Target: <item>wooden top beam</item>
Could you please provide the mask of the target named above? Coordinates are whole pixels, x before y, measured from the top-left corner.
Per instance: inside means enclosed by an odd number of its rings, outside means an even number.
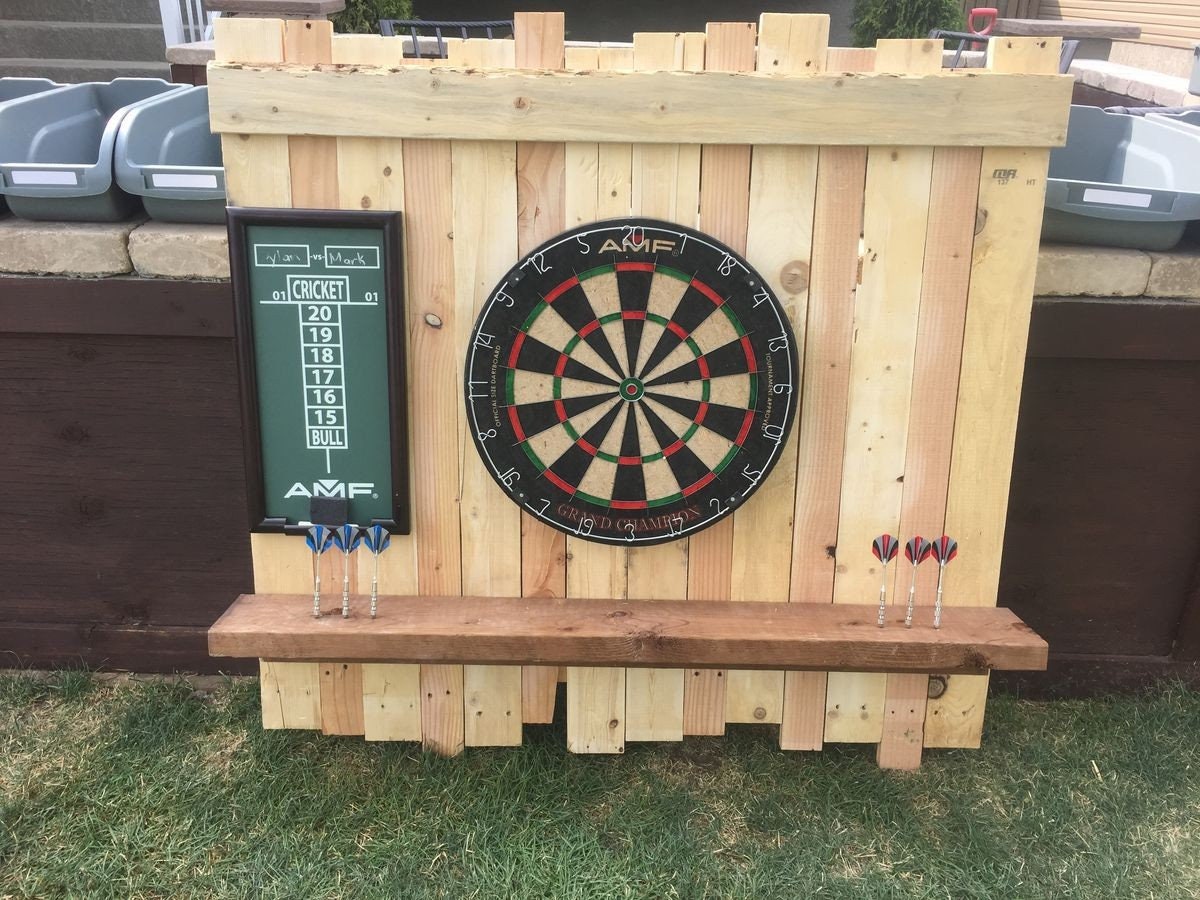
[[[256,65],[214,62],[208,68],[212,130],[229,133],[489,140],[822,145],[1057,146],[1064,144],[1073,77],[1062,75],[1001,74],[982,70],[946,70],[938,74],[828,73],[798,76],[755,73],[697,72],[568,72],[411,67]]]
[[[1007,608],[967,607],[946,610],[941,630],[931,628],[931,610],[922,610],[913,629],[903,627],[903,605],[890,610],[886,628],[877,627],[875,605],[858,605],[484,598],[380,597],[378,619],[367,616],[368,598],[356,597],[349,620],[333,613],[314,620],[310,595],[242,594],[209,631],[209,649],[212,656],[255,657],[277,660],[337,660],[448,663],[727,668],[962,673],[997,669],[1042,670],[1047,664],[1048,645]]]

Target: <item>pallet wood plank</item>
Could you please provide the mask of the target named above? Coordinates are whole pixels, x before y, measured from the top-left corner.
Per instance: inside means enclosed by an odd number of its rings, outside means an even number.
[[[232,205],[290,207],[291,187],[287,137],[274,135],[223,135],[222,151],[229,164],[226,188]],[[259,662],[264,728],[319,728],[321,723],[319,669],[313,664],[282,663]],[[306,549],[282,535],[250,535],[256,590],[311,589],[311,567]],[[226,20],[216,27],[216,57],[225,61],[278,62],[284,60],[283,24],[280,20]]]
[[[1059,146],[1065,141],[1066,107],[1074,79],[1066,75],[1011,75],[1000,78],[977,69],[908,77],[834,73],[790,79],[744,71],[736,75],[707,72],[593,73],[586,79],[542,71],[481,71],[444,66],[383,68],[300,67],[214,63],[208,69],[213,129],[219,133],[290,134],[563,142],[585,134],[604,142],[688,143],[705,134],[737,134],[748,144],[925,146],[933,133],[944,146]],[[378,116],[379,108],[402,106],[406,115]],[[562,53],[550,68],[563,68]]]
[[[491,290],[516,258],[516,237],[512,226],[516,218],[516,148],[512,142],[454,141],[451,146],[452,158],[455,283],[455,345],[467,349],[471,330]],[[495,485],[475,450],[463,404],[459,403],[460,527],[462,545],[470,550],[462,556],[462,591],[469,594],[517,595],[521,586],[520,510]],[[522,675],[519,666],[497,667],[467,665],[464,669],[466,746],[518,746],[521,742]],[[459,65],[500,67],[511,63],[512,43],[471,38],[448,48],[448,61]],[[463,355],[460,351],[458,383],[464,378]]]
[[[852,340],[867,150],[859,147],[821,147],[819,152],[805,340],[803,393],[797,423],[797,478],[794,520],[790,599],[832,602],[836,545]],[[822,672],[787,672],[785,676],[780,748],[791,750],[820,750],[823,744],[827,675]],[[853,71],[874,66],[875,48],[833,48],[827,53],[827,67],[832,71]]]
[[[364,614],[313,619],[306,594],[243,594],[209,631],[210,652],[218,657],[254,655],[273,660],[330,659],[437,663],[432,668],[445,669],[464,659],[484,664],[511,664],[529,659],[554,665],[709,667],[862,669],[866,671],[924,671],[979,672],[993,668],[1044,669],[1048,645],[1009,609],[996,607],[963,607],[938,630],[928,624],[903,629],[903,609],[890,611],[887,628],[879,629],[870,605],[672,601],[474,597],[384,597],[376,620]]]
[[[564,143],[526,142],[517,142],[517,226],[518,255],[523,256],[565,229],[564,186],[566,166]],[[566,544],[564,535],[526,513],[521,513],[522,595],[531,597],[562,598],[566,591]],[[515,65],[522,68],[560,70],[565,67],[564,18],[563,13],[517,13],[514,20]],[[553,720],[558,678],[558,671],[545,667],[525,666],[523,672],[523,720],[528,723],[547,723]]]
[[[638,144],[631,146],[631,178],[628,209],[635,215],[660,219],[694,227],[697,221],[700,173],[700,145],[675,146]],[[630,741],[681,740],[683,735],[684,671],[632,668],[626,671],[626,738]],[[684,539],[653,547],[630,549],[627,553],[627,573],[629,594],[654,599],[685,599],[687,590],[688,540]],[[689,63],[686,57],[689,36],[675,33],[635,33],[631,68],[637,71],[679,70]],[[701,50],[698,64],[702,66],[703,34],[691,34],[692,47],[699,38]]]
[[[623,753],[626,739],[626,676],[623,668],[570,667],[566,674],[567,747],[574,753]],[[566,222],[572,226],[629,213],[631,170],[630,146],[572,142],[565,145],[566,168],[564,194]],[[602,597],[608,599],[624,599],[627,595],[626,549],[567,537],[567,598]],[[585,61],[594,69],[605,68],[618,59],[607,52],[601,60],[600,48],[568,48],[568,67],[571,63],[570,49],[596,51]]]
[[[515,236],[511,228],[516,212],[515,145],[503,142],[453,142],[454,237],[457,347],[468,347],[471,328],[490,292],[516,256]],[[462,557],[462,589],[466,593],[511,595],[520,593],[520,510],[496,487],[475,451],[461,402],[459,414],[462,501],[459,506],[462,543],[471,550]],[[519,667],[502,668],[467,666],[463,675],[466,691],[466,745],[519,745],[521,738],[521,673]]]
[[[288,138],[291,176],[293,185],[293,204],[299,208],[329,209],[338,207],[338,184],[337,141],[335,137],[309,135],[299,131]],[[303,20],[291,19],[284,22],[284,62],[306,65],[332,64],[332,23],[325,20]]]
[[[410,401],[415,428],[421,437],[415,444],[413,495],[414,529],[417,534],[417,572],[420,591],[427,596],[458,596],[461,592],[461,549],[459,521],[444,512],[455,508],[459,498],[458,411],[462,401],[457,382],[443,375],[457,369],[459,350],[455,343],[455,319],[451,145],[443,141],[406,141],[403,146],[405,181],[407,300],[409,308]],[[462,667],[423,665],[420,672],[422,735],[424,746],[442,755],[455,755],[464,747]]]
[[[922,282],[922,262],[928,221],[933,149],[883,146],[868,150],[864,214],[862,275],[855,302],[855,335],[852,349],[843,472],[855,472],[843,480],[840,501],[834,603],[865,603],[878,596],[880,572],[869,550],[873,537],[882,532],[896,533],[900,521],[914,361]],[[879,674],[831,673],[827,686],[825,741],[878,742],[882,734],[886,679]],[[877,44],[875,71],[887,73],[940,70],[942,41],[881,40]]]
[[[947,606],[996,602],[1021,384],[1023,375],[1049,153],[1045,150],[986,147],[982,154],[978,207],[982,224],[975,239],[963,346],[945,530],[960,541],[960,556],[947,571]],[[988,681],[986,676],[953,676],[942,696],[928,703],[924,745],[930,747],[979,747]],[[1049,71],[1056,68],[1061,42],[1058,38],[1005,38],[989,43],[988,66],[998,72]],[[1014,169],[1018,177],[996,176]],[[967,597],[968,591],[980,591],[978,598]]]
[[[748,219],[750,172],[750,150],[749,146],[708,144],[702,148],[699,205],[699,229],[745,255]],[[735,514],[692,536],[689,543],[688,598],[698,600],[729,600],[731,596],[731,576]],[[724,734],[727,675],[721,670],[701,670],[685,680],[684,734],[712,735]],[[705,70],[716,72],[748,72],[754,69],[757,28],[754,23],[709,23],[706,29]]]
[[[340,199],[338,185],[337,138],[294,135],[288,138],[289,167],[292,185],[291,202],[296,208],[338,208]],[[364,729],[361,684],[361,665],[330,663],[319,670],[321,728],[323,732],[333,734],[362,734]],[[292,64],[311,65],[332,63],[332,24],[327,21],[287,20],[283,24],[283,45],[284,61]],[[331,553],[322,559],[322,582],[328,587],[342,582],[347,562],[344,557]],[[350,591],[357,591],[357,566],[350,573]],[[293,536],[289,545],[304,553],[303,542]],[[326,574],[325,564],[334,570]]]
[[[363,735],[365,730],[364,717],[362,664],[358,663],[340,662],[328,662],[320,665],[320,687],[321,729],[323,733],[334,735]]]
[[[262,709],[262,723],[264,729],[316,729],[321,727],[319,667],[316,663],[260,660],[260,693]]]
[[[899,534],[902,540],[919,533],[933,539],[943,532],[951,457],[953,429],[976,212],[981,152],[978,148],[938,148],[934,151],[928,234],[926,240]],[[887,676],[882,736],[876,759],[883,768],[914,769],[920,765],[929,680],[920,675],[892,674]],[[936,592],[936,567],[927,564],[918,568],[916,600],[919,606],[931,606]],[[906,606],[912,572],[900,559],[892,580],[890,602]]]
[[[288,138],[283,135],[226,134],[221,137],[223,157],[226,161],[226,190],[230,205],[287,207],[291,205],[291,188],[290,171],[287,164]],[[238,63],[277,63],[283,61],[283,25],[279,19],[235,19],[225,18],[214,21],[215,55],[218,61]]]
[[[337,164],[338,206],[343,209],[384,210],[404,211],[403,143],[398,139],[337,138]],[[375,663],[361,666],[361,702],[364,739],[371,740],[420,740],[419,667],[415,665]],[[418,591],[416,572],[416,534],[393,535],[389,550],[378,559],[379,591],[410,596]],[[402,58],[399,43],[377,35],[335,35],[332,41],[331,57],[335,63],[348,64],[399,65]],[[376,559],[370,554],[356,553],[357,584],[368,585],[376,571]],[[410,470],[409,484],[413,484],[413,454],[410,446],[408,455]]]
[[[754,146],[752,153],[746,253],[783,305],[792,324],[801,360],[803,355],[818,156],[816,147]],[[732,601],[759,599],[786,603],[789,598],[796,480],[797,438],[794,430],[782,449],[771,476],[734,520],[731,584]],[[816,73],[823,70],[827,53],[829,19],[823,15],[764,14],[759,21],[757,71],[784,74]],[[783,715],[784,672],[729,671],[726,686],[726,721],[730,723],[780,723]],[[800,383],[786,387],[799,397]]]

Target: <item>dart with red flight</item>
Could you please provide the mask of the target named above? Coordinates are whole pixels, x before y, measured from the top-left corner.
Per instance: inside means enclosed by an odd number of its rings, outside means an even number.
[[[899,547],[897,539],[889,534],[885,533],[873,539],[872,548],[872,553],[882,564],[882,577],[880,593],[878,616],[878,626],[882,628],[885,624],[886,604],[887,566],[897,555]]]
[[[931,552],[939,567],[939,571],[934,616],[934,628],[940,628],[943,597],[943,581],[946,565],[957,556],[958,545],[956,540],[948,536],[944,535],[932,543]]]
[[[913,565],[905,617],[905,626],[911,628],[914,610],[917,572],[917,568],[921,562],[928,558],[931,552],[931,543],[917,534],[907,542],[905,548],[905,558]]]

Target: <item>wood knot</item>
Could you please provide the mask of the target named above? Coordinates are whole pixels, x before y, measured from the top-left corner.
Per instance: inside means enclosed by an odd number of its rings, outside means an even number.
[[[514,98],[513,104],[516,109],[523,110],[529,108],[530,104],[529,98],[521,97]]]
[[[766,718],[767,712],[765,708],[759,706],[754,709],[753,715],[756,720],[762,720]]]
[[[94,521],[104,518],[106,514],[106,503],[102,498],[86,496],[82,496],[76,500],[76,507],[82,519],[87,522]]]
[[[801,293],[809,287],[810,267],[806,261],[800,260],[793,260],[782,267],[780,275],[780,283],[787,292],[793,294]]]
[[[75,422],[66,425],[59,431],[59,438],[69,443],[81,444],[87,442],[90,438],[89,430],[84,426],[79,423]]]

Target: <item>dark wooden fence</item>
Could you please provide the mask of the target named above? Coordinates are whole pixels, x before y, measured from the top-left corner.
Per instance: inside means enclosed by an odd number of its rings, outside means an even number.
[[[81,665],[147,671],[254,671],[207,658],[204,632],[237,593],[251,589],[229,285],[124,279],[80,280],[0,277],[0,492],[6,536],[0,569],[0,653],[8,666]],[[1065,299],[1035,303],[1018,439],[1000,598],[1049,639],[1052,669],[1046,675],[997,675],[999,684],[1038,695],[1079,695],[1175,675],[1200,679],[1200,303]]]

